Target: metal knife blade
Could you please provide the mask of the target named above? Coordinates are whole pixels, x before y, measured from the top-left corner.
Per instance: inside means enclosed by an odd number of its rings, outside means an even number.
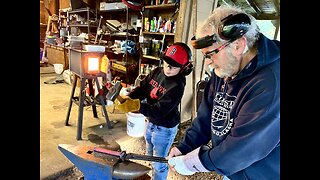
[[[150,161],[157,162],[166,163],[169,161],[163,157],[151,156],[138,154],[132,153],[126,153],[126,151],[120,151],[122,152],[117,151],[113,151],[108,149],[97,147],[95,147],[93,151],[96,152],[100,153],[100,156],[98,157],[101,157],[101,153],[103,154],[115,156],[119,157],[122,161],[130,159],[135,160],[139,160]]]

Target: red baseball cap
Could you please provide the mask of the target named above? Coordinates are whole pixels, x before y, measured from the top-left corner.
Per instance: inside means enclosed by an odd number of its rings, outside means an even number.
[[[189,55],[185,48],[178,44],[171,44],[173,45],[169,46],[165,52],[165,53],[162,57],[162,59],[172,66],[176,67],[180,67],[186,64],[189,60]]]

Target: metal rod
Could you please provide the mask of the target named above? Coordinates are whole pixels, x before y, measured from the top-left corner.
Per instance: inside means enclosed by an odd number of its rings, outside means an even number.
[[[71,91],[71,95],[70,97],[68,110],[66,119],[65,124],[66,126],[70,125],[68,123],[69,119],[72,106],[73,102],[73,99],[76,87],[78,77],[75,75],[74,74],[74,79],[73,86]]]
[[[126,63],[127,65],[128,59],[128,54],[127,50],[128,44],[128,27],[129,29],[128,24],[129,15],[128,10],[129,10],[127,6],[126,7],[126,27],[127,25],[126,32],[126,45],[125,49]],[[127,83],[128,81],[129,83],[128,73],[126,70],[126,85]]]
[[[91,78],[88,79],[89,89],[89,96],[93,97],[91,98],[94,99],[94,93],[93,86],[93,82]],[[92,103],[93,116],[96,118],[98,118],[96,107],[95,103]]]
[[[112,127],[110,123],[107,111],[105,105],[105,103],[101,94],[100,93],[100,87],[97,77],[95,76],[94,78],[95,80],[98,93],[98,97],[100,101],[102,108],[106,121],[106,122],[108,129],[111,129]]]
[[[157,162],[166,163],[169,161],[163,157],[151,156],[146,155],[142,155],[130,153],[127,154],[125,159],[139,160],[150,161]]]
[[[81,78],[81,86],[79,96],[79,103],[78,118],[77,135],[76,139],[79,140],[83,139],[82,138],[82,132],[83,116],[83,111],[85,95],[86,91],[85,90],[85,86],[86,78],[82,77],[84,78]]]

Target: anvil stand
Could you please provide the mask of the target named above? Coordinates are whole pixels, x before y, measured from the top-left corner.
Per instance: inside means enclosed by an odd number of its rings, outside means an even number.
[[[70,114],[73,102],[79,106],[78,113],[78,118],[77,135],[76,139],[81,141],[82,137],[82,133],[83,115],[83,109],[85,105],[84,103],[86,95],[86,90],[85,88],[86,84],[86,80],[88,80],[89,87],[90,93],[89,91],[89,96],[92,101],[92,103],[90,100],[90,104],[85,106],[92,106],[93,114],[94,118],[98,118],[96,107],[97,102],[94,96],[92,81],[94,78],[97,87],[99,100],[102,106],[103,112],[105,116],[108,129],[111,129],[112,127],[110,123],[108,115],[102,95],[103,93],[101,88],[100,87],[99,82],[97,77],[103,77],[102,73],[100,73],[93,75],[89,74],[85,74],[82,78],[76,74],[75,75],[73,83],[68,111],[66,119],[65,124],[67,127],[69,125],[68,121],[69,121]],[[81,79],[81,84],[80,88],[79,97],[75,96],[74,95],[77,83],[77,79]]]

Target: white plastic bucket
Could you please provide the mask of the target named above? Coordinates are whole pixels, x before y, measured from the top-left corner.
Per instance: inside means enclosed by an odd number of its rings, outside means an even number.
[[[126,113],[127,119],[127,134],[132,137],[142,137],[145,133],[145,118],[146,118],[143,114],[139,113],[135,113],[130,112]]]
[[[53,64],[55,73],[60,74],[63,72],[64,68],[63,64]]]

